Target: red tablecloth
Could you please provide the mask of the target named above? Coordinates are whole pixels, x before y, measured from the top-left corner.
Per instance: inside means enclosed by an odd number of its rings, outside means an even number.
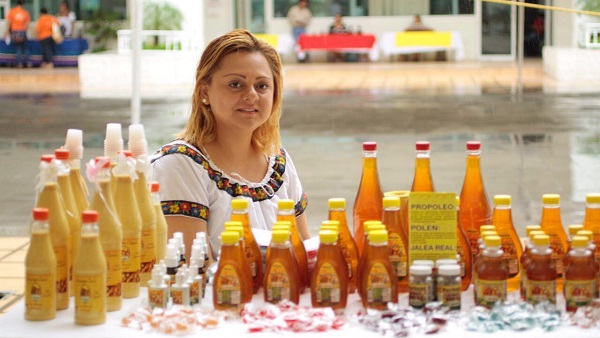
[[[319,50],[339,51],[340,50],[350,50],[354,51],[361,50],[369,50],[373,48],[376,40],[374,35],[364,34],[338,34],[316,35],[311,35],[303,34],[299,36],[298,45],[300,51]]]

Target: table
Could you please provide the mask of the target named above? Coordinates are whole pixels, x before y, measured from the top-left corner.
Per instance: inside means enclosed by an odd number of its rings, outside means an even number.
[[[86,51],[89,47],[86,39],[75,38],[73,39],[66,39],[60,44],[56,44],[56,54],[53,59],[55,66],[78,66],[78,56]],[[3,39],[0,43],[0,64],[8,65],[12,65],[16,64],[16,52],[13,44],[7,46]],[[30,54],[30,62],[36,66],[41,65],[42,61],[42,50],[39,42],[35,40],[28,40],[27,44]]]
[[[315,35],[303,34],[299,36],[297,45],[298,59],[304,60],[307,51],[325,51],[368,54],[371,61],[376,61],[379,57],[379,52],[376,41],[376,36],[369,34],[321,34]]]
[[[381,37],[380,42],[382,51],[385,56],[389,56],[399,54],[407,54],[451,50],[455,50],[455,60],[459,61],[464,58],[464,49],[462,39],[460,32],[454,31],[450,32],[434,31],[408,31],[404,32],[385,32]]]
[[[277,52],[281,54],[286,54],[293,51],[294,45],[295,43],[292,36],[289,34],[252,34],[257,38],[266,42],[276,49]]]

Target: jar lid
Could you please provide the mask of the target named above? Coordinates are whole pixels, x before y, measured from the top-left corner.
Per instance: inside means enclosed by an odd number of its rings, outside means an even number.
[[[457,261],[454,259],[439,259],[435,261],[435,266],[439,268],[440,267],[444,265],[448,265],[457,264]]]
[[[432,271],[432,270],[431,266],[421,265],[412,265],[409,271],[411,275],[422,275],[420,276],[427,275],[431,275]]]
[[[461,272],[461,268],[460,265],[456,264],[446,264],[448,265],[443,265],[438,267],[438,275],[449,276],[460,276]]]
[[[433,267],[434,266],[434,262],[431,260],[413,260],[412,265],[417,265]]]

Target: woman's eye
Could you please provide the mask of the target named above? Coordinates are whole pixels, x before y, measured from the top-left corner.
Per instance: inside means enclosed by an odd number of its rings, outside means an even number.
[[[258,87],[260,89],[265,90],[269,88],[269,85],[266,83],[261,83],[263,84],[259,84]]]
[[[235,88],[240,88],[242,86],[240,82],[231,82],[229,85],[230,87]]]

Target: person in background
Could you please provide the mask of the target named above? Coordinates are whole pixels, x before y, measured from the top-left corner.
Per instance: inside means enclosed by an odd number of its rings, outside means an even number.
[[[348,33],[347,29],[342,20],[342,15],[337,13],[334,17],[334,22],[330,25],[329,30],[329,34],[344,34]],[[345,61],[345,54],[340,52],[330,52],[330,61],[335,62],[341,62]]]
[[[411,24],[405,28],[405,31],[434,31],[434,29],[430,27],[423,24],[420,14],[414,14],[413,20]],[[441,61],[446,59],[445,51],[437,51],[436,54],[436,60]],[[409,60],[414,61],[419,61],[422,55],[418,53],[414,53],[409,55],[408,56]]]
[[[53,59],[55,52],[55,42],[52,37],[52,31],[54,23],[59,24],[58,19],[52,15],[50,15],[45,7],[42,7],[40,11],[40,15],[37,21],[36,29],[37,39],[40,43],[42,51],[43,58],[41,68],[53,68]]]
[[[300,35],[306,33],[306,28],[310,23],[312,19],[312,13],[309,8],[307,0],[299,0],[298,3],[290,8],[287,14],[287,18],[289,23],[292,28],[292,34],[294,39],[297,44]],[[298,61],[308,61],[308,54],[304,59]]]
[[[6,27],[8,27],[5,37],[10,38],[11,44],[14,44],[16,51],[17,68],[30,67],[29,58],[29,50],[27,46],[27,32],[30,22],[30,16],[27,10],[23,6],[23,1],[19,0],[16,6],[9,11],[6,20],[7,20]]]
[[[220,236],[225,222],[230,220],[232,198],[246,198],[249,202],[249,214],[252,228],[270,230],[276,219],[278,200],[291,199],[295,201],[295,211],[299,234],[305,239],[310,237],[305,210],[307,206],[307,200],[291,157],[281,145],[279,125],[282,107],[283,81],[281,59],[276,50],[264,41],[259,40],[246,30],[236,29],[214,39],[204,50],[197,68],[191,115],[184,130],[176,135],[176,140],[163,146],[153,160],[153,179],[160,181],[162,208],[167,220],[169,237],[175,232],[183,232],[186,248],[190,247],[197,232],[206,232],[211,256],[216,258],[220,247]]]
[[[59,6],[59,11],[57,16],[59,23],[60,21],[61,32],[64,38],[69,38],[73,36],[75,32],[75,26],[76,16],[73,11],[69,11],[68,4],[64,1],[62,1]]]

